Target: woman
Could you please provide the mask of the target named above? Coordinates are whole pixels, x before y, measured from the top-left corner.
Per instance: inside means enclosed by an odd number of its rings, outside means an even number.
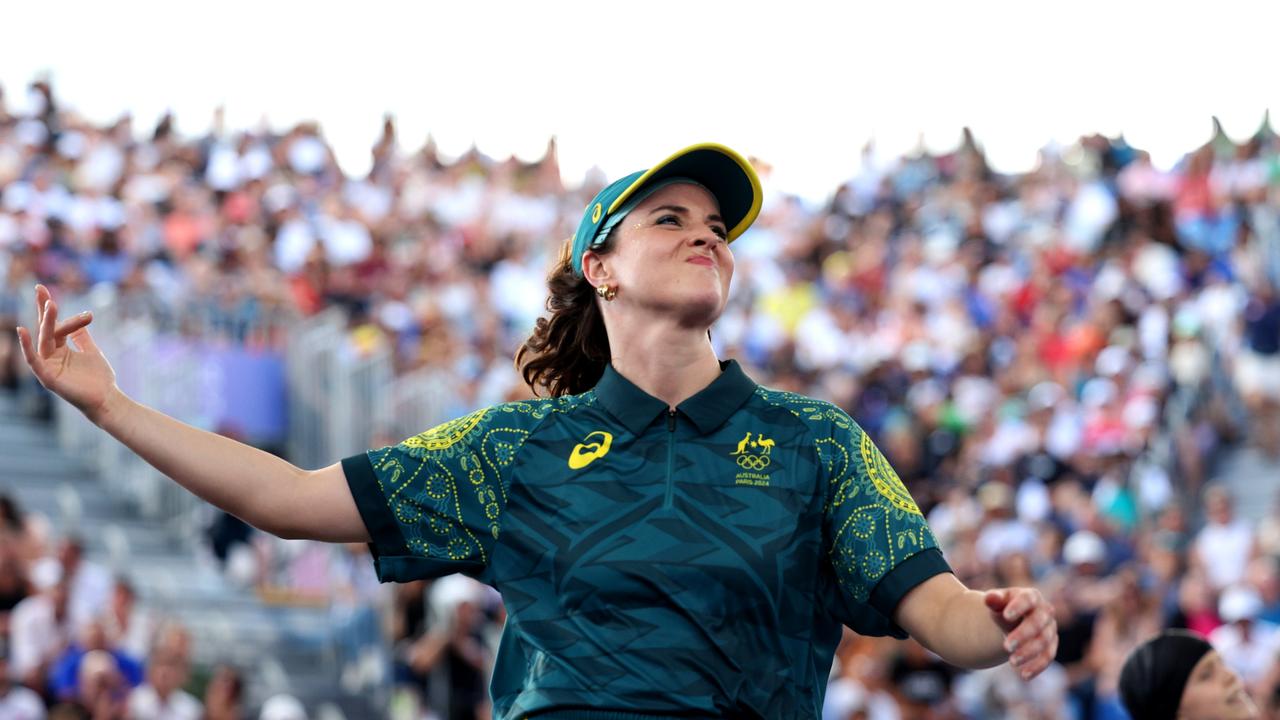
[[[762,202],[759,181],[749,164],[730,149],[709,144],[685,148],[654,167],[622,178],[597,194],[549,277],[550,310],[516,357],[525,380],[551,397],[503,404],[448,422],[407,440],[310,472],[233,441],[188,427],[125,397],[87,330],[88,314],[57,325],[57,306],[39,286],[40,337],[18,330],[25,356],[39,380],[183,487],[261,529],[285,537],[371,542],[380,579],[394,582],[464,571],[501,590],[509,614],[491,685],[495,716],[577,718],[716,717],[817,718],[842,623],[866,634],[912,636],[954,665],[978,669],[1010,660],[1027,679],[1051,663],[1057,643],[1051,608],[1034,588],[969,591],[951,573],[909,492],[859,426],[832,404],[756,386],[735,362],[716,359],[708,331],[725,306],[735,262],[728,246],[754,221]]]
[[[1130,716],[1135,720],[1245,720],[1260,717],[1258,708],[1246,691],[1240,677],[1226,665],[1221,657],[1205,639],[1189,630],[1165,630],[1150,638],[1128,655],[1121,670],[1119,685],[1121,698]]]

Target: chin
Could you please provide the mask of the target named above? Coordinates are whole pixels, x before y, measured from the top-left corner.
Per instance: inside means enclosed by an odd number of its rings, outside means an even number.
[[[709,327],[720,316],[725,304],[723,299],[718,291],[691,293],[680,302],[681,314],[685,325],[705,325]]]

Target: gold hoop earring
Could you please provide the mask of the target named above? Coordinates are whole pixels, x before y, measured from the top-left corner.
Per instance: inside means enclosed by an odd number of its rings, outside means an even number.
[[[616,288],[606,284],[596,287],[596,294],[607,301],[612,301],[615,297],[617,293]]]

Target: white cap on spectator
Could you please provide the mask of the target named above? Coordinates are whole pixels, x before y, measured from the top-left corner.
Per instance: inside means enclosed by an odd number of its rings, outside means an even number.
[[[1027,399],[1031,412],[1051,408],[1064,399],[1066,394],[1061,386],[1051,381],[1042,381],[1031,388],[1028,392]]]
[[[59,155],[65,158],[74,159],[78,159],[84,154],[87,144],[87,139],[82,132],[72,130],[61,134],[56,142],[56,149]]]
[[[1095,533],[1088,530],[1081,530],[1072,534],[1064,544],[1063,555],[1067,563],[1071,565],[1079,565],[1088,563],[1100,564],[1105,560],[1106,554],[1105,542]]]
[[[1129,428],[1141,429],[1149,427],[1157,420],[1159,408],[1155,400],[1147,395],[1134,398],[1126,403],[1122,411],[1122,417]]]
[[[929,345],[921,341],[917,341],[909,344],[903,348],[901,356],[903,368],[910,372],[925,371],[930,368],[930,359],[931,355]]]
[[[63,570],[61,563],[56,558],[46,557],[35,562],[30,571],[30,579],[38,591],[46,590],[58,584],[62,580]]]
[[[34,119],[25,119],[18,123],[15,130],[15,136],[21,145],[36,146],[44,143],[48,136],[47,130],[44,124]]]
[[[1263,602],[1258,593],[1251,587],[1244,585],[1234,585],[1223,592],[1219,602],[1219,614],[1222,620],[1227,623],[1254,619],[1263,611]]]
[[[454,574],[439,579],[434,582],[429,591],[429,602],[439,617],[450,617],[458,605],[463,602],[478,604],[484,599],[484,586],[476,580],[461,574]]]
[[[279,694],[268,699],[263,705],[258,720],[307,720],[307,714],[305,708],[297,698],[286,694]]]
[[[1050,494],[1044,482],[1035,477],[1024,480],[1018,487],[1015,502],[1018,518],[1026,522],[1034,523],[1039,522],[1047,518],[1052,510],[1052,502]]]
[[[1117,398],[1117,389],[1115,383],[1105,378],[1095,377],[1085,383],[1081,392],[1082,401],[1085,406],[1094,408],[1102,406]]]
[[[1095,364],[1095,369],[1099,375],[1113,377],[1121,374],[1128,368],[1130,360],[1128,350],[1122,346],[1111,345],[1099,352]]]

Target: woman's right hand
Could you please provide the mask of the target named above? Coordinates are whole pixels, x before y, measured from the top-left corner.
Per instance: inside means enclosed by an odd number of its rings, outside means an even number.
[[[17,331],[24,357],[35,376],[43,386],[66,400],[95,422],[112,393],[117,391],[114,371],[91,337],[87,328],[92,320],[92,314],[86,311],[57,326],[57,307],[48,289],[42,285],[36,285],[36,296],[38,327],[38,336],[34,344],[28,328],[18,327]]]

